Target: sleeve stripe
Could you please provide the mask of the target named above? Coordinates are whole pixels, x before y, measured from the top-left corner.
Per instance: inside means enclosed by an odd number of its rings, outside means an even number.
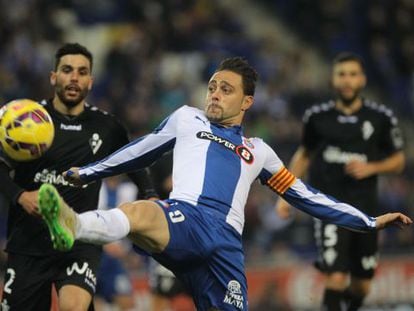
[[[284,166],[280,171],[273,175],[267,182],[268,186],[279,194],[282,194],[295,182],[296,178],[293,174],[288,171]]]

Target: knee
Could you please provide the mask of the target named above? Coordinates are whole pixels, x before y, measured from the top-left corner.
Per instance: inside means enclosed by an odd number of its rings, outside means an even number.
[[[335,272],[326,275],[325,283],[327,288],[339,291],[342,291],[346,289],[348,285],[349,279],[347,274],[345,273],[339,272]]]
[[[119,206],[119,209],[123,211],[127,217],[130,223],[130,233],[139,232],[146,230],[151,226],[154,215],[154,205],[157,206],[153,201],[139,200],[141,201],[137,201],[126,203],[124,203]]]
[[[87,311],[89,307],[90,306],[84,306],[81,304],[75,299],[73,299],[72,302],[68,301],[66,301],[63,303],[59,303],[59,310],[62,311]]]
[[[355,295],[362,297],[363,297],[367,296],[370,292],[371,288],[371,280],[351,280],[351,282],[349,288],[350,292]]]

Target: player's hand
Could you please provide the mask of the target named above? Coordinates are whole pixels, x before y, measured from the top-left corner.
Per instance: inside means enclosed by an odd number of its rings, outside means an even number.
[[[34,216],[41,217],[38,207],[38,192],[37,190],[35,191],[25,191],[20,194],[17,200],[17,203],[21,205],[26,212],[30,215]]]
[[[64,172],[63,173],[64,178],[70,183],[74,185],[79,186],[83,185],[83,183],[81,179],[80,180],[79,169],[78,167],[73,167],[68,170]]]
[[[279,199],[277,202],[275,207],[276,211],[276,212],[281,219],[287,219],[291,217],[292,215],[292,207],[284,200],[280,198]]]
[[[401,213],[397,212],[395,213],[388,213],[380,216],[376,218],[376,226],[377,230],[379,230],[391,225],[395,225],[401,228],[405,226],[411,225],[413,221],[407,216]]]
[[[354,178],[358,180],[366,178],[375,174],[375,168],[373,164],[371,163],[364,162],[362,161],[352,160],[345,165],[345,173]]]

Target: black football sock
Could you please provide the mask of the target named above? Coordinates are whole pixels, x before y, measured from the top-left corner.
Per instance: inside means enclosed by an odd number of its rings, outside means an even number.
[[[325,311],[339,311],[347,309],[345,308],[346,304],[344,298],[344,291],[340,291],[329,289],[325,289],[322,304],[322,310]]]
[[[347,311],[357,311],[362,306],[364,298],[366,297],[362,296],[361,296],[351,292],[349,289],[347,289],[344,295],[348,306]]]

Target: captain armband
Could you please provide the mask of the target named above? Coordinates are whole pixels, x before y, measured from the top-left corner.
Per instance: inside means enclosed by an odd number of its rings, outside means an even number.
[[[285,193],[291,185],[295,182],[296,178],[295,176],[284,167],[276,173],[267,181],[267,185],[274,191],[280,195]]]

